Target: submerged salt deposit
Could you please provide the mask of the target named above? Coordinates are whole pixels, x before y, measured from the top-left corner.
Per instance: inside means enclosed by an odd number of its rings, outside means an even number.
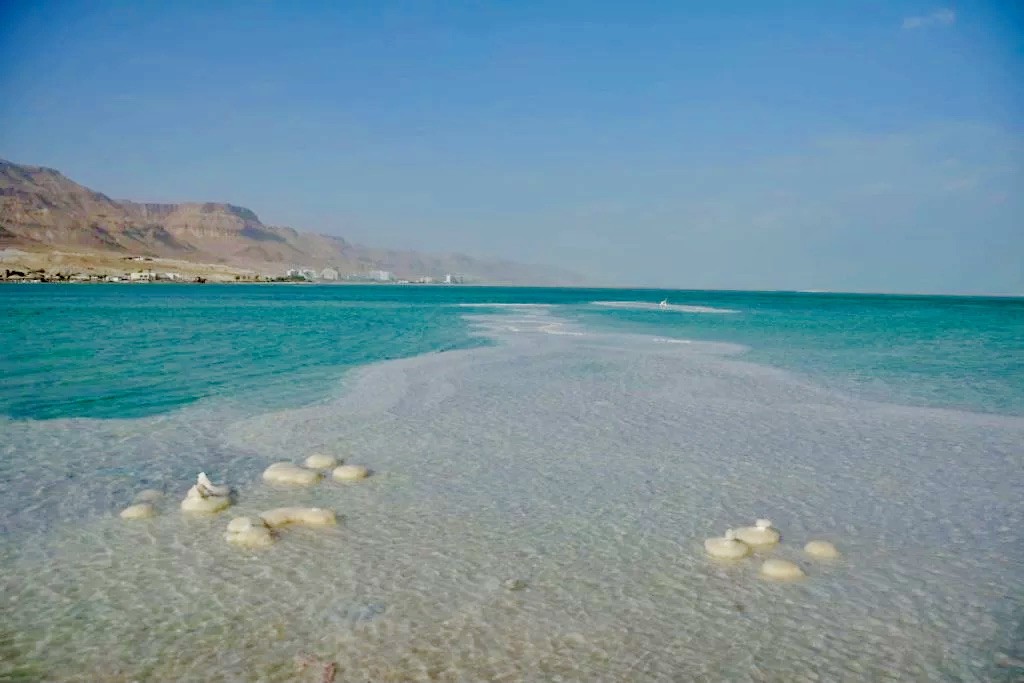
[[[753,526],[741,527],[735,531],[736,538],[750,546],[755,548],[768,547],[775,545],[780,541],[780,533],[772,527],[771,521],[766,519],[757,519]]]
[[[826,541],[815,540],[807,543],[804,547],[804,552],[813,558],[825,560],[833,560],[840,557],[840,553],[833,543]]]
[[[728,529],[722,537],[715,537],[704,540],[705,551],[711,556],[717,559],[730,560],[735,560],[748,556],[752,550],[749,545],[737,539],[734,530]]]
[[[370,473],[368,468],[361,465],[348,464],[338,466],[332,470],[332,478],[337,481],[356,481],[364,479],[368,477]]]
[[[322,480],[322,473],[311,469],[301,467],[291,462],[276,462],[266,468],[262,476],[264,481],[275,484],[298,486],[310,486]]]
[[[314,453],[307,457],[303,464],[305,467],[313,469],[331,469],[339,465],[339,460],[335,457],[330,455],[319,453]]]
[[[301,651],[338,664],[340,680],[811,680],[1000,680],[999,655],[1014,656],[1013,630],[1024,608],[1021,586],[1024,419],[866,402],[830,392],[784,372],[743,362],[715,343],[653,344],[649,337],[598,333],[543,309],[508,308],[508,314],[473,316],[478,331],[497,345],[386,362],[356,370],[333,396],[304,407],[254,414],[211,402],[140,420],[0,421],[8,457],[17,455],[17,470],[3,470],[12,494],[7,504],[0,594],[18,661],[54,680],[295,680],[294,658]],[[212,466],[240,492],[233,513],[251,518],[278,507],[336,510],[343,523],[311,529],[295,526],[264,552],[245,552],[224,542],[226,516],[161,515],[130,525],[111,514],[140,488],[187,480]],[[802,541],[815,538],[842,539],[841,561],[806,563],[808,577],[799,582],[760,581],[761,558],[722,564],[704,555],[700,538],[765,513],[786,537],[770,552],[799,563]],[[276,487],[259,481],[265,464],[321,448],[344,449],[383,473],[355,486]]]

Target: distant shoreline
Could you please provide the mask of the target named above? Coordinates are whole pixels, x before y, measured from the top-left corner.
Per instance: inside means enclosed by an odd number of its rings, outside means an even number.
[[[479,283],[471,284],[465,283],[457,284],[402,282],[311,281],[271,280],[247,280],[233,281],[229,280],[201,281],[188,280],[176,281],[171,280],[143,281],[120,280],[116,281],[96,280],[4,279],[0,278],[0,285],[29,285],[33,284],[54,285],[120,285],[145,286],[229,285],[233,286],[244,285],[335,286],[405,286],[446,288],[455,287],[533,287],[533,285],[518,285]],[[543,288],[558,289],[562,287],[536,286]],[[570,290],[574,287],[564,287]]]
[[[846,296],[869,297],[893,297],[1018,300],[1024,301],[1024,294],[982,293],[931,293],[909,292],[844,291],[768,290],[671,288],[618,285],[539,285],[533,284],[476,282],[452,283],[434,282],[430,283],[358,281],[343,280],[335,281],[249,280],[210,280],[199,282],[192,280],[172,281],[168,280],[150,281],[58,280],[18,279],[0,279],[0,285],[147,285],[155,286],[166,285],[178,286],[189,285],[221,285],[242,286],[246,285],[331,286],[357,287],[362,286],[385,287],[415,287],[480,289],[485,288],[518,289],[548,289],[651,292],[653,296],[666,293],[703,295],[710,294],[767,294],[801,296],[841,297]]]

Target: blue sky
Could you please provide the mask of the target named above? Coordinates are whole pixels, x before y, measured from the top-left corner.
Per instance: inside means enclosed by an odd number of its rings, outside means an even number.
[[[335,234],[366,244],[490,255],[561,265],[609,284],[690,287],[1024,293],[1024,2],[565,2],[465,3],[247,2],[12,2],[0,6],[0,158],[55,167],[77,181],[116,197],[152,201],[223,200],[253,208],[265,222]]]

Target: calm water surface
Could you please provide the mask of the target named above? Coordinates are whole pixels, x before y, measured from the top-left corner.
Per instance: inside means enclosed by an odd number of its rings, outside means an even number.
[[[510,288],[504,287],[0,286],[0,493],[0,677],[63,681],[318,681],[318,663],[301,670],[295,660],[337,663],[339,680],[730,680],[1016,680],[1023,674],[1024,525],[1024,302],[1010,299]],[[756,577],[761,557],[728,566],[710,562],[701,551],[704,537],[767,515],[783,532],[783,543],[769,554],[798,561],[809,575],[798,584],[771,584]],[[343,517],[336,529],[290,529],[266,551],[240,551],[222,540],[229,517],[287,504],[332,507]],[[373,467],[376,475],[356,486],[325,482],[305,490],[276,489],[259,479],[266,464],[320,450]],[[184,518],[177,504],[200,469],[236,487],[233,511],[213,518]],[[144,487],[166,492],[155,519],[128,524],[115,516]],[[844,553],[837,563],[812,562],[799,549],[811,538],[833,539]]]

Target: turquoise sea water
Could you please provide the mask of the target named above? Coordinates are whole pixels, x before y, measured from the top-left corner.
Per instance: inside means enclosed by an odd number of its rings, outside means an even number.
[[[728,341],[748,347],[744,359],[793,370],[818,382],[862,396],[900,403],[1024,415],[1024,298],[912,296],[802,293],[692,292],[663,292],[648,294],[647,300],[664,299],[736,310],[735,314],[699,315],[658,310],[598,309],[588,307],[579,313],[580,320],[635,332],[655,333],[708,341]]]
[[[1024,448],[1024,302],[1008,299],[677,291],[368,286],[0,286],[0,680],[290,683],[321,680],[354,681],[889,681],[1009,682],[1024,676]],[[225,542],[227,521],[284,506],[316,506],[337,512],[336,527],[279,529],[270,548],[244,549]],[[274,461],[300,462],[317,451],[372,469],[367,480],[282,488],[260,475]],[[724,565],[706,557],[703,540],[767,516],[781,532],[781,544]],[[220,515],[185,515],[178,505],[201,471],[233,488],[232,506]],[[766,557],[792,560],[807,573],[802,581],[776,584],[757,574]],[[127,521],[117,515],[145,488],[159,492],[152,519]],[[802,553],[812,538],[836,542],[842,558],[824,563]]]
[[[0,316],[6,321],[0,334],[0,374],[5,378],[0,393],[0,411],[17,418],[93,417],[98,418],[139,417],[171,410],[204,398],[220,398],[269,406],[297,405],[317,398],[344,369],[367,363],[472,344],[458,308],[424,304],[414,296],[394,296],[394,292],[316,287],[186,286],[119,287],[90,286],[58,288],[7,287],[0,290]]]
[[[731,342],[746,346],[745,359],[793,370],[824,384],[882,400],[1010,414],[1024,414],[1024,300],[1002,298],[677,291],[435,287],[207,286],[11,286],[0,288],[0,377],[0,412],[16,418],[95,417],[137,417],[169,410],[205,398],[217,397],[272,406],[295,405],[317,398],[331,379],[360,364],[485,343],[469,334],[460,303],[529,303],[554,305],[561,316],[595,328],[698,340]],[[636,307],[666,300],[675,305],[693,305],[731,311],[723,313]],[[593,304],[610,301],[623,303],[614,307]]]

